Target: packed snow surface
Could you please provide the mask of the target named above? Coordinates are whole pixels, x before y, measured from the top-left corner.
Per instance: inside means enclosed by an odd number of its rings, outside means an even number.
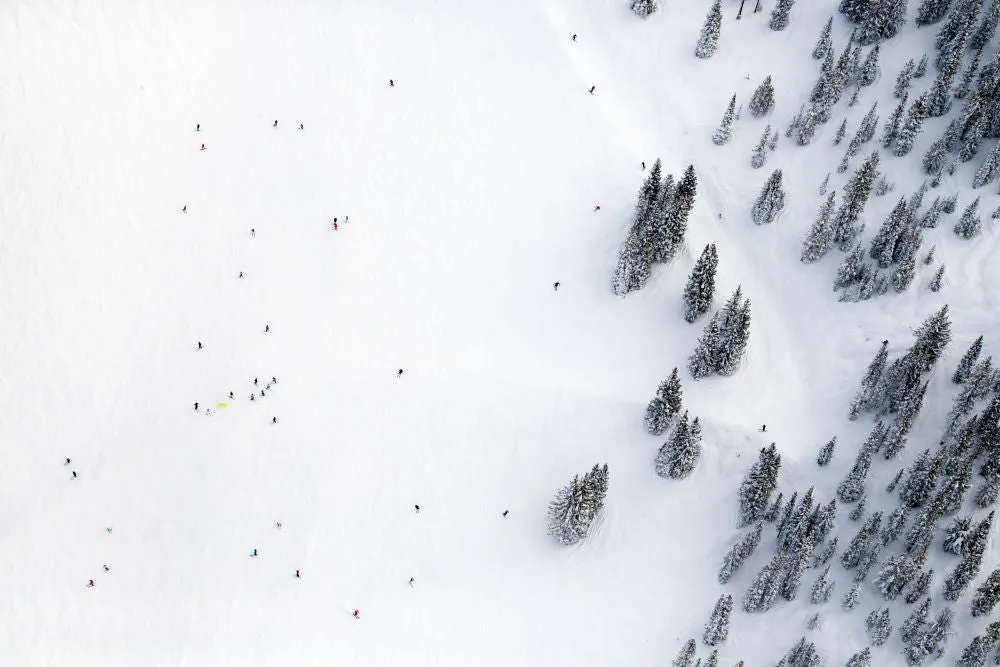
[[[816,487],[817,500],[828,502],[872,421],[847,422],[847,404],[881,339],[896,357],[912,342],[911,329],[948,302],[955,332],[903,458],[936,444],[954,389],[947,376],[972,339],[985,332],[987,349],[1000,350],[994,327],[1000,271],[993,223],[972,243],[952,236],[948,220],[927,235],[949,270],[941,293],[925,290],[934,268],[921,265],[911,290],[862,303],[840,304],[829,287],[840,253],[808,266],[798,262],[801,242],[821,202],[817,188],[843,152],[831,139],[845,112],[855,125],[878,94],[886,98],[901,63],[930,47],[934,32],[908,25],[883,47],[883,78],[850,110],[844,101],[807,149],[784,139],[763,170],[750,169],[750,152],[767,122],[783,130],[814,82],[819,66],[808,54],[836,1],[797,2],[787,31],[768,31],[766,11],[734,21],[737,4],[726,1],[719,53],[705,61],[692,54],[709,2],[673,0],[644,22],[621,0],[482,2],[200,2],[11,0],[0,14],[2,93],[0,208],[0,369],[2,661],[8,665],[665,665],[701,628],[722,591],[739,597],[772,550],[773,535],[726,588],[715,579],[721,556],[737,537],[735,489],[761,446],[774,440],[782,453],[781,491]],[[662,441],[645,434],[641,416],[658,383],[686,361],[707,317],[690,326],[680,317],[683,284],[702,246],[719,246],[719,304],[739,283],[754,307],[750,349],[737,376],[684,382],[685,406],[704,423],[706,452],[690,479],[669,482],[654,475],[651,460]],[[644,171],[658,156],[677,178],[693,162],[700,180],[684,253],[638,293],[615,298],[607,285]],[[719,664],[772,665],[805,632],[808,594],[757,617],[736,609]],[[575,547],[563,547],[545,534],[544,509],[557,487],[604,461],[611,471],[607,507],[593,535]],[[844,613],[836,602],[851,584],[837,565],[837,588],[812,639],[831,665],[867,645],[863,620],[878,598],[868,586],[859,610]],[[768,73],[774,80],[778,106],[767,119],[743,114],[728,145],[716,148],[710,139],[733,92],[742,105]],[[867,239],[896,200],[920,185],[919,161],[885,159],[898,190],[869,204]],[[785,170],[786,208],[771,226],[752,225],[749,207],[774,167]],[[960,605],[958,632],[945,661],[985,624]],[[829,468],[816,469],[815,452],[835,433],[842,446]],[[876,461],[868,485],[877,494],[901,464]],[[903,664],[897,638],[872,653],[878,665]],[[921,156],[948,121],[929,119],[913,153]],[[977,160],[944,180],[944,194],[968,184]],[[836,16],[833,46],[842,50],[850,26]],[[979,210],[997,207],[992,187]],[[991,548],[982,577],[996,565]],[[852,172],[830,179],[838,189]]]

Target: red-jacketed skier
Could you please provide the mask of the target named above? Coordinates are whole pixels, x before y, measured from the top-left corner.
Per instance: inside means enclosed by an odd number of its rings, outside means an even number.
[[[359,610],[357,609],[356,608],[353,612],[353,614],[354,618],[359,619]]]

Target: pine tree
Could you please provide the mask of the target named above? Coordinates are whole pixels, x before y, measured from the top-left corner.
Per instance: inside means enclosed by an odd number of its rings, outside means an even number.
[[[918,62],[916,68],[914,72],[913,78],[917,79],[921,78],[925,75],[928,63],[928,57],[926,53],[925,53]]]
[[[929,290],[933,292],[939,292],[942,286],[942,282],[945,269],[945,265],[941,265],[934,274],[934,276],[928,285]]]
[[[681,479],[687,476],[695,468],[701,453],[701,432],[700,423],[697,417],[689,423],[686,410],[681,417],[669,440],[660,449],[655,460],[656,471],[660,476]]]
[[[733,606],[733,599],[731,595],[725,594],[720,597],[716,603],[712,613],[704,629],[703,638],[704,643],[709,646],[715,646],[725,641],[728,635],[729,629],[730,617]]]
[[[990,153],[975,174],[972,183],[974,189],[993,182],[1000,173],[1000,143],[998,143]]]
[[[930,497],[936,484],[936,479],[941,467],[941,461],[939,457],[930,455],[929,449],[925,449],[917,458],[909,470],[906,481],[900,492],[900,499],[911,509],[923,506]]]
[[[780,492],[763,516],[763,520],[769,523],[775,522],[778,518],[784,506],[783,503],[783,493]]]
[[[994,504],[1000,496],[1000,475],[996,472],[990,472],[986,477],[986,479],[977,492],[975,500],[977,505],[982,508],[988,507]]]
[[[787,553],[783,550],[779,550],[757,575],[745,595],[742,608],[748,613],[764,612],[770,609],[776,600],[778,595],[783,573],[788,559]]]
[[[859,218],[868,200],[878,172],[879,156],[878,152],[873,152],[847,183],[844,189],[845,195],[844,200],[837,212],[834,221],[834,241],[844,250],[851,248],[863,229],[863,225],[859,222]]]
[[[881,542],[883,546],[887,546],[896,540],[902,532],[906,524],[909,514],[909,509],[905,505],[901,505],[894,510],[888,517],[880,535]]]
[[[874,513],[862,526],[841,557],[841,562],[845,569],[853,569],[857,567],[876,539],[881,525],[882,512]]]
[[[695,641],[693,638],[688,640],[682,648],[678,655],[672,662],[672,667],[693,667],[697,646]]]
[[[930,583],[933,577],[933,570],[926,570],[919,573],[911,585],[904,599],[905,604],[912,604],[925,595],[929,589]]]
[[[817,462],[819,466],[824,466],[828,464],[832,458],[837,440],[836,435],[829,441],[823,445],[817,458]]]
[[[718,264],[718,256],[715,244],[708,244],[705,248],[695,265],[689,278],[683,294],[684,312],[684,320],[692,324],[698,317],[709,311],[715,292],[715,283]]]
[[[658,0],[633,0],[631,8],[634,13],[641,18],[645,19],[658,10],[659,6]]]
[[[914,561],[904,554],[900,554],[889,558],[883,566],[875,580],[875,584],[886,600],[894,600],[901,594],[903,590],[917,574],[918,568]]]
[[[750,314],[750,299],[742,300],[742,288],[738,286],[736,290],[723,307],[719,317],[719,332],[715,371],[721,375],[730,376],[738,369],[749,340]]]
[[[847,662],[846,667],[870,667],[871,663],[871,657],[870,648],[867,647],[862,650],[854,654]]]
[[[980,200],[979,196],[967,206],[959,220],[954,227],[955,234],[961,238],[968,239],[973,237],[979,234],[982,228],[982,222],[977,210]]]
[[[811,590],[810,601],[814,604],[822,604],[827,602],[831,597],[835,582],[831,581],[830,574],[831,567],[827,566],[816,581]]]
[[[912,148],[915,138],[920,131],[926,115],[926,101],[925,96],[921,95],[914,102],[909,109],[897,136],[894,150],[894,154],[901,157],[907,155]]]
[[[753,116],[758,117],[765,115],[771,111],[774,105],[774,90],[771,76],[769,74],[754,92],[749,103],[749,110]]]
[[[774,31],[781,31],[785,29],[789,22],[789,14],[795,0],[778,0],[778,1],[772,13],[769,24],[770,29]]]
[[[922,627],[917,633],[904,647],[904,654],[909,665],[918,665],[929,659],[938,660],[943,654],[944,650],[943,643],[950,634],[951,626],[953,622],[954,614],[950,608],[944,608],[933,622]]]
[[[956,567],[945,583],[943,595],[945,599],[954,601],[958,599],[978,573],[981,566],[982,557],[987,543],[990,527],[994,515],[992,511],[989,516],[978,524],[967,544],[965,557]]]
[[[981,636],[975,636],[967,647],[963,651],[959,660],[956,664],[957,667],[985,667],[990,651],[994,642],[988,642]]]
[[[946,138],[941,138],[932,144],[925,155],[922,162],[924,170],[927,174],[932,175],[940,174],[948,160],[948,151]]]
[[[714,649],[709,656],[704,665],[704,667],[718,667],[718,649]]]
[[[894,91],[894,96],[898,99],[902,98],[907,95],[911,84],[915,67],[915,63],[911,57],[897,76]]]
[[[743,480],[738,491],[738,499],[740,508],[739,525],[746,525],[757,522],[762,519],[768,504],[769,500],[777,485],[777,479],[781,463],[781,457],[773,443],[769,446],[761,449],[757,460],[752,466]]]
[[[888,268],[893,262],[893,256],[897,245],[907,226],[906,217],[906,201],[901,198],[882,225],[872,241],[869,252],[870,257],[877,260],[880,268]]]
[[[719,327],[719,318],[716,312],[706,326],[696,348],[688,360],[688,368],[694,379],[699,379],[715,373],[718,363]]]
[[[827,564],[836,553],[838,542],[838,538],[836,535],[832,540],[831,539],[820,552],[814,556],[813,567],[819,567]]]
[[[842,607],[846,610],[853,610],[858,604],[860,596],[860,584],[857,584],[850,589],[842,598],[841,603]]]
[[[754,223],[759,225],[771,223],[783,208],[785,194],[782,188],[782,170],[778,169],[772,173],[757,199],[752,209],[752,216]]]
[[[965,99],[971,90],[973,82],[979,69],[981,54],[977,52],[967,69],[966,69],[960,82],[953,94],[956,99]]]
[[[786,600],[791,601],[796,598],[803,574],[812,561],[814,548],[814,542],[811,536],[807,536],[789,555],[783,579],[779,587],[779,594]]]
[[[978,53],[986,46],[996,33],[997,26],[1000,21],[1000,7],[994,2],[984,3],[986,13],[980,26],[972,36],[969,43],[969,47]]]
[[[713,136],[713,142],[717,145],[724,145],[731,139],[731,127],[734,119],[735,111],[736,95],[734,94],[731,99],[722,119],[720,126],[716,130]]]
[[[662,435],[667,429],[671,421],[680,412],[682,392],[677,368],[674,368],[669,379],[660,384],[656,395],[650,402],[647,408],[645,423],[647,431],[653,435]]]
[[[851,420],[855,420],[860,412],[874,409],[877,405],[876,401],[877,397],[876,392],[880,381],[885,371],[888,354],[887,349],[888,341],[884,339],[879,350],[869,365],[858,392],[852,401],[849,414]]]
[[[858,77],[858,82],[859,86],[865,87],[869,86],[877,80],[880,75],[879,55],[880,49],[877,43],[870,51],[861,67]]]
[[[870,466],[872,453],[862,450],[859,454],[854,465],[851,470],[842,482],[837,486],[837,495],[844,503],[854,503],[861,499],[864,494],[864,483]]]
[[[821,659],[817,651],[813,642],[809,642],[803,636],[790,651],[786,658],[787,662],[787,667],[820,667],[821,663]]]
[[[824,256],[832,246],[834,233],[833,222],[833,216],[835,205],[836,193],[831,192],[819,212],[803,244],[802,254],[800,258],[803,263],[811,263],[817,261]]]
[[[767,125],[762,134],[759,142],[753,150],[751,156],[751,166],[756,169],[762,167],[766,161],[767,153],[767,143],[771,135],[771,126]]]
[[[978,588],[971,604],[972,608],[972,615],[975,617],[990,615],[1000,598],[1000,569],[995,569]]]
[[[697,179],[693,165],[689,165],[673,193],[672,200],[669,205],[661,204],[661,208],[664,212],[660,223],[657,227],[652,250],[652,260],[656,262],[666,262],[671,260],[683,244],[686,233],[689,214],[694,205],[697,187]]]
[[[559,490],[549,506],[548,517],[548,526],[549,534],[553,536],[562,544],[571,545],[580,541],[586,535],[580,529],[578,518],[581,512],[582,496],[582,485],[577,475],[569,485]]]
[[[953,520],[951,525],[946,529],[943,547],[946,552],[956,555],[964,555],[972,532],[972,526],[971,519],[964,517],[958,517]]]
[[[894,290],[898,293],[905,291],[913,281],[916,267],[914,254],[909,253],[892,272],[891,277]]]
[[[932,24],[937,22],[944,18],[949,6],[951,0],[922,0],[918,10],[916,21],[917,26],[922,26]]]
[[[819,60],[823,60],[828,54],[832,54],[833,50],[833,46],[831,36],[833,18],[831,16],[825,25],[816,44],[812,53],[812,58]]]
[[[866,619],[866,626],[872,641],[875,646],[880,646],[886,641],[891,633],[892,628],[888,608],[873,610]]]
[[[657,205],[660,200],[661,186],[660,178],[661,170],[661,161],[657,159],[638,194],[633,221],[629,234],[622,246],[619,255],[619,262],[612,280],[612,290],[616,295],[623,296],[644,286],[650,276],[654,247],[654,227],[656,223]]]
[[[981,334],[972,344],[962,357],[955,372],[952,377],[952,381],[957,384],[963,384],[969,377],[978,360],[983,348],[983,337]]]
[[[899,633],[900,637],[904,644],[909,644],[921,635],[927,622],[929,614],[931,602],[931,598],[928,597],[909,615],[900,627]]]
[[[759,522],[756,526],[745,534],[730,550],[724,558],[718,577],[720,584],[726,584],[733,575],[754,552],[759,544],[762,535],[763,523]]]
[[[706,59],[711,57],[717,50],[720,37],[722,18],[720,0],[715,0],[707,16],[697,43],[695,54],[698,58]]]
[[[962,51],[962,44],[956,44],[944,61],[938,75],[933,84],[928,94],[927,107],[927,114],[931,117],[941,117],[951,109],[951,88],[961,63]]]
[[[894,491],[902,477],[904,470],[903,468],[900,468],[897,473],[886,487],[886,492],[889,493],[895,492]]]
[[[937,312],[926,319],[915,333],[916,340],[911,349],[920,371],[925,372],[931,369],[951,339],[951,330],[947,304]]]

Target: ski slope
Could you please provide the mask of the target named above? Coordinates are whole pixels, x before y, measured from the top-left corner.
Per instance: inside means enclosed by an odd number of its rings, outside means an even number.
[[[953,236],[950,216],[925,241],[947,265],[946,288],[936,295],[924,289],[935,268],[921,266],[910,291],[856,304],[838,304],[830,287],[839,252],[810,267],[798,263],[800,245],[820,203],[817,187],[844,150],[829,145],[844,112],[852,130],[879,91],[890,90],[900,63],[926,49],[934,33],[909,26],[883,47],[883,78],[850,110],[844,101],[807,149],[784,139],[761,171],[749,168],[750,151],[767,121],[784,130],[819,71],[808,53],[836,2],[797,3],[788,31],[769,32],[766,12],[734,21],[736,5],[726,0],[720,52],[705,62],[691,55],[709,3],[675,1],[643,23],[619,0],[395,3],[153,2],[14,0],[2,12],[0,243],[1,378],[0,574],[3,578],[1,663],[13,665],[663,665],[702,627],[722,591],[739,596],[772,549],[761,549],[726,588],[716,581],[719,559],[735,538],[735,489],[762,444],[776,440],[783,457],[782,492],[817,486],[817,499],[829,500],[871,423],[846,421],[846,406],[881,339],[895,357],[911,343],[910,330],[944,303],[952,305],[955,334],[903,458],[936,444],[954,389],[946,375],[973,338],[985,332],[987,350],[1000,350],[994,329],[1000,263],[992,224],[971,244]],[[702,329],[680,319],[680,291],[698,253],[710,241],[720,249],[718,304],[740,283],[754,306],[750,350],[737,377],[684,382],[685,404],[705,427],[705,454],[691,478],[674,483],[655,476],[651,461],[661,441],[644,433],[641,416],[658,383],[685,361]],[[659,157],[677,177],[693,162],[700,180],[684,254],[641,291],[621,300],[607,286],[646,164]],[[588,542],[566,549],[545,534],[544,510],[555,489],[600,461],[612,477],[605,515]],[[798,639],[814,609],[802,599],[755,618],[737,611],[719,664],[772,665]],[[871,591],[854,614],[828,603],[812,638],[832,666],[866,645],[863,617],[877,602]],[[767,74],[774,75],[778,106],[768,119],[741,118],[727,146],[709,140],[733,91],[742,105]],[[774,167],[784,168],[788,203],[779,220],[764,229],[750,223],[751,202]],[[916,161],[889,160],[897,191],[869,203],[867,239],[899,196],[909,196],[922,180]],[[829,469],[817,473],[815,451],[835,433],[842,444]],[[962,615],[947,660],[986,622]],[[873,653],[878,665],[903,664],[896,637]],[[946,194],[968,183],[978,162],[964,164],[939,190]],[[931,119],[913,151],[921,156],[948,119]],[[878,462],[868,483],[874,492],[899,466]],[[849,27],[837,17],[833,44],[842,50]],[[999,203],[991,189],[979,210],[987,214]],[[253,378],[276,384],[261,398]],[[997,564],[991,548],[982,576]]]

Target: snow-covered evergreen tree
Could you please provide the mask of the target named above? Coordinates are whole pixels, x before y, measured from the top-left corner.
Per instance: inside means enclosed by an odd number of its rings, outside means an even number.
[[[974,81],[980,65],[981,53],[977,52],[957,85],[953,94],[956,99],[965,99],[971,90]]]
[[[953,230],[958,237],[966,239],[972,238],[980,233],[982,228],[982,222],[977,210],[980,200],[978,196],[974,201],[969,204],[963,212],[961,217],[954,227]]]
[[[683,292],[684,316],[685,321],[692,323],[699,317],[709,311],[715,292],[715,283],[718,264],[718,256],[715,244],[709,244],[704,249],[694,267]]]
[[[879,78],[880,74],[879,56],[880,52],[879,46],[877,43],[870,51],[862,65],[858,77],[858,82],[859,86],[866,87],[871,85]]]
[[[968,379],[972,371],[979,359],[983,346],[983,337],[982,335],[977,338],[963,355],[952,377],[952,381],[957,384],[962,384]]]
[[[730,617],[733,606],[733,599],[731,595],[725,594],[720,597],[716,603],[712,613],[704,629],[703,638],[704,643],[709,646],[715,646],[725,641],[729,631]]]
[[[971,604],[972,614],[975,617],[990,615],[1000,598],[1000,569],[996,569],[988,576],[978,588]]]
[[[917,16],[915,20],[917,26],[922,26],[932,24],[941,20],[947,12],[951,0],[923,0],[919,6]]]
[[[944,644],[951,632],[954,614],[950,608],[944,608],[933,622],[922,626],[904,647],[904,654],[909,665],[919,665],[928,660],[937,660],[944,654]]]
[[[913,103],[910,107],[899,131],[897,135],[894,151],[895,155],[900,157],[909,154],[917,135],[920,131],[924,121],[927,115],[926,110],[926,100],[924,95],[920,95]]]
[[[579,520],[582,502],[582,485],[578,476],[573,479],[571,484],[559,490],[549,506],[548,517],[548,525],[549,533],[557,539],[560,543],[569,545],[574,544],[581,540],[585,535],[580,529]]]
[[[978,524],[973,534],[968,540],[964,559],[959,563],[945,582],[943,595],[946,600],[957,600],[976,576],[978,575],[989,534],[994,514],[992,511],[988,517]]]
[[[913,74],[916,66],[914,61],[911,57],[905,64],[903,68],[897,76],[896,82],[894,88],[894,97],[899,99],[907,95],[913,78]]]
[[[774,90],[772,78],[769,74],[754,92],[748,107],[752,115],[759,117],[765,115],[771,111],[774,106],[775,101],[774,96]]]
[[[917,458],[910,468],[904,484],[900,491],[900,499],[911,509],[922,507],[929,499],[934,490],[942,462],[940,456],[930,456],[930,449],[925,449]]]
[[[693,421],[689,422],[686,410],[681,417],[670,438],[660,449],[655,460],[656,471],[660,476],[681,479],[687,476],[695,467],[700,457],[701,451],[701,429],[699,420],[696,416]]]
[[[826,58],[828,54],[832,54],[833,50],[833,46],[831,36],[833,18],[831,16],[825,25],[815,46],[812,53],[813,59],[822,60]]]
[[[886,521],[885,525],[882,529],[880,536],[881,542],[883,546],[887,546],[896,540],[902,532],[909,516],[909,509],[905,505],[901,505],[891,512]]]
[[[881,524],[882,512],[874,513],[861,527],[846,550],[841,554],[841,562],[845,569],[855,569],[876,541]]]
[[[688,640],[682,648],[678,655],[672,662],[672,667],[693,667],[697,648],[695,640],[693,638]]]
[[[913,78],[917,79],[921,78],[925,75],[928,63],[928,55],[925,53],[918,62],[914,72]]]
[[[855,173],[844,187],[845,197],[834,219],[834,241],[844,250],[851,248],[863,230],[863,226],[859,219],[871,193],[873,185],[878,173],[879,161],[879,153],[874,151],[865,162]]]
[[[817,457],[817,462],[819,466],[824,466],[828,464],[832,458],[835,448],[837,440],[836,435],[833,438],[822,446]]]
[[[941,138],[933,143],[929,148],[923,159],[922,165],[926,173],[932,175],[936,175],[941,173],[948,161],[948,143],[946,138]]]
[[[985,667],[990,651],[995,640],[988,643],[982,636],[975,636],[967,647],[963,651],[955,667]]]
[[[715,373],[718,363],[719,333],[719,316],[716,312],[706,326],[696,348],[688,360],[688,368],[694,379],[699,379]]]
[[[769,24],[770,29],[776,31],[783,31],[788,25],[790,12],[795,0],[778,0],[772,13]]]
[[[711,57],[717,50],[721,32],[722,15],[721,10],[720,0],[715,0],[707,16],[696,46],[695,55],[699,58],[706,59]]]
[[[854,465],[848,474],[837,487],[837,495],[844,503],[853,503],[859,501],[864,494],[865,487],[864,485],[870,465],[872,453],[863,450],[859,453]]]
[[[931,598],[927,597],[904,621],[899,630],[900,637],[904,644],[908,644],[918,637],[926,625],[929,614],[931,602]]]
[[[719,374],[727,376],[735,373],[739,366],[749,341],[750,325],[750,299],[743,300],[741,287],[739,285],[720,312],[718,324],[719,329],[717,350],[715,356],[716,363],[715,370]]]
[[[942,545],[945,551],[957,555],[964,555],[973,529],[971,519],[966,517],[956,517],[946,530],[944,539]]]
[[[913,604],[919,599],[927,594],[934,572],[933,570],[921,570],[910,586],[904,598],[905,604]]]
[[[727,144],[731,137],[731,128],[735,114],[736,95],[734,94],[730,100],[719,127],[716,130],[713,136],[713,142],[717,145],[722,145]]]
[[[836,193],[831,192],[819,212],[804,242],[800,258],[802,262],[807,263],[815,262],[824,256],[832,246],[834,233],[833,222],[833,216],[835,205]]]
[[[755,551],[760,542],[764,522],[759,522],[740,539],[730,550],[723,559],[718,578],[721,584],[727,583],[733,575]]]
[[[941,265],[937,270],[928,285],[928,289],[933,292],[939,292],[942,286],[944,271],[945,273],[945,265]]]
[[[878,646],[882,645],[888,639],[892,629],[889,612],[889,608],[880,608],[872,611],[866,619],[866,626],[873,645]]]
[[[778,595],[788,557],[787,553],[783,550],[779,550],[772,558],[759,572],[744,596],[743,609],[748,613],[764,612],[770,609],[776,600]]]
[[[786,667],[820,667],[821,663],[821,659],[813,642],[808,642],[804,636],[793,646],[786,658]]]
[[[651,400],[647,408],[645,419],[645,425],[648,432],[653,435],[662,435],[667,429],[670,423],[680,410],[682,399],[682,393],[678,370],[674,368],[670,377],[659,385],[656,396]]]
[[[827,566],[815,582],[811,590],[810,601],[814,604],[822,604],[827,602],[831,597],[835,582],[831,580],[830,573],[831,567]]]
[[[813,567],[820,567],[826,565],[836,554],[838,543],[838,537],[834,536],[818,553],[814,555]]]
[[[772,523],[776,521],[781,514],[783,507],[784,509],[783,500],[783,493],[779,493],[773,502],[764,514],[763,519],[767,522]]]
[[[853,610],[857,605],[860,600],[860,584],[856,584],[842,597],[841,606],[846,610]]]
[[[757,522],[762,519],[771,496],[777,485],[777,480],[782,458],[773,444],[760,450],[758,460],[753,464],[741,483],[738,491],[739,513],[739,525],[746,525]]]
[[[869,646],[864,648],[853,655],[847,662],[846,667],[871,667],[871,654]]]
[[[631,7],[632,11],[639,17],[644,19],[648,17],[659,9],[659,0],[633,0]]]
[[[916,575],[919,568],[911,558],[904,554],[899,554],[888,559],[879,572],[874,583],[886,600],[895,600]]]
[[[771,135],[771,125],[767,125],[762,134],[758,143],[753,150],[751,156],[751,166],[756,169],[762,167],[766,161],[768,150],[767,145]]]
[[[961,63],[963,44],[956,44],[949,55],[945,58],[941,68],[928,94],[927,105],[927,114],[931,117],[941,117],[951,109],[951,88]]]
[[[877,391],[881,379],[886,368],[888,340],[883,340],[879,350],[868,367],[859,390],[851,404],[849,414],[851,420],[855,420],[860,412],[874,409],[880,401]]]
[[[758,225],[771,223],[784,206],[785,193],[782,188],[782,169],[777,169],[772,173],[757,199],[752,209],[752,220]]]
[[[1000,175],[1000,143],[998,143],[990,153],[975,174],[972,183],[972,188],[977,188],[992,182]]]
[[[984,2],[985,14],[979,27],[972,36],[969,42],[969,48],[977,52],[977,56],[995,35],[1000,17],[1000,5],[995,2]]]
[[[680,181],[673,191],[670,203],[664,202],[662,196],[660,208],[661,214],[661,222],[657,225],[653,243],[652,258],[653,262],[666,262],[671,260],[684,243],[689,215],[694,205],[697,187],[697,179],[693,165],[689,165]]]

